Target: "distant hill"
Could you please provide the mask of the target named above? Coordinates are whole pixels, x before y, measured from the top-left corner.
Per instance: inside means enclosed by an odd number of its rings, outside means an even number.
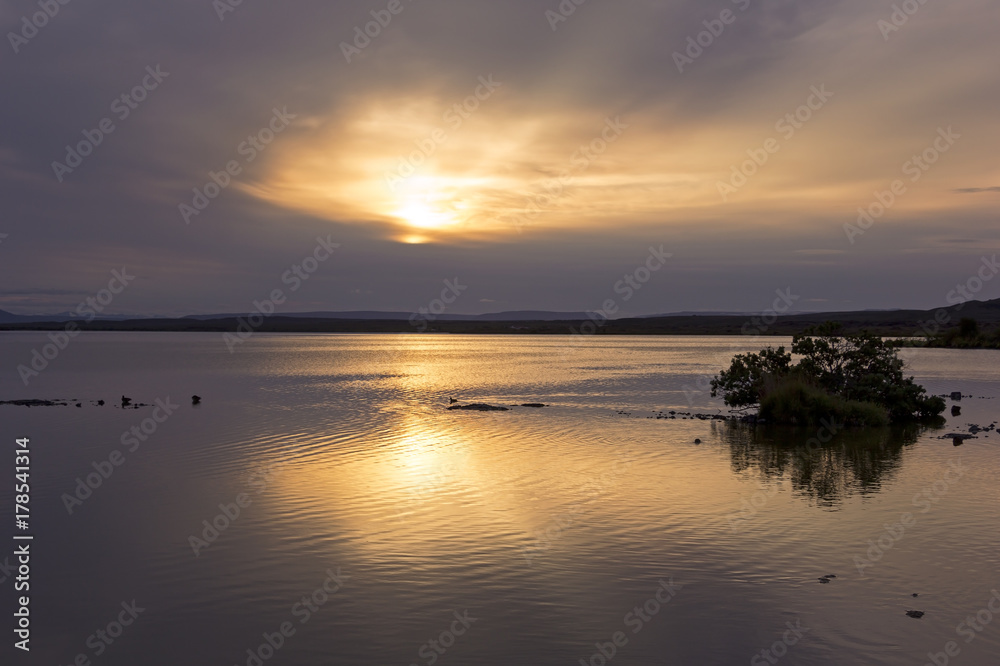
[[[841,322],[844,332],[854,332],[866,329],[883,336],[919,336],[924,331],[932,334],[936,317],[942,321],[941,331],[956,327],[962,317],[972,317],[985,327],[1000,326],[1000,298],[990,301],[971,301],[964,304],[935,310],[870,310],[850,312],[812,313],[781,316],[771,323],[765,323],[759,314],[722,315],[680,314],[610,320],[594,327],[587,326],[584,330],[601,334],[636,335],[769,335],[790,336],[827,321]],[[541,311],[515,311],[482,315],[445,315],[426,323],[428,332],[466,334],[566,334],[591,321],[585,313],[561,313]],[[318,312],[268,316],[256,330],[264,332],[357,333],[413,333],[416,329],[409,321],[412,313],[362,312]],[[116,320],[98,320],[79,324],[82,330],[233,332],[247,315],[198,315],[184,318],[155,318]],[[18,316],[0,311],[0,330],[53,330],[65,325],[65,320]]]
[[[78,320],[82,320],[79,316],[69,312],[44,315],[17,315],[0,309],[0,324],[15,323],[46,322],[51,322],[55,321],[64,322]],[[97,319],[113,321],[121,321],[131,319],[135,316],[123,315],[98,316]]]
[[[448,314],[439,315],[434,319],[442,321],[559,321],[586,318],[586,312],[515,311],[474,315]],[[299,319],[323,319],[389,321],[408,321],[414,313],[408,312],[358,311],[332,312],[322,311],[321,312],[281,313],[280,316]],[[245,317],[247,313],[230,313],[226,314],[192,315],[184,318],[204,321]]]

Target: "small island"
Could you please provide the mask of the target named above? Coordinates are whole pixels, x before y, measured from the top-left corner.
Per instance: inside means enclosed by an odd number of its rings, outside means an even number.
[[[828,322],[793,338],[791,354],[783,346],[735,356],[729,368],[720,372],[711,382],[712,397],[722,394],[725,404],[737,411],[756,411],[755,420],[770,423],[800,425],[815,425],[827,418],[845,426],[879,426],[936,418],[947,407],[940,397],[927,395],[926,390],[904,374],[904,362],[898,358],[894,344],[868,332],[840,336],[839,324]],[[802,357],[797,363],[792,364],[792,353]]]

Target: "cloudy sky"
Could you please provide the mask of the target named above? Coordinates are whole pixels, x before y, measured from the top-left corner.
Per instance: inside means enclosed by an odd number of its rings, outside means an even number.
[[[779,290],[792,289],[801,311],[937,306],[1000,248],[997,110],[1000,106],[1000,4],[993,0],[894,3],[887,0],[631,0],[574,2],[551,0],[256,1],[70,2],[46,17],[37,0],[2,0],[2,87],[0,309],[25,314],[65,311],[100,291],[122,267],[136,277],[109,308],[116,313],[168,314],[246,311],[277,288],[288,297],[282,311],[371,309],[413,311],[439,297],[446,279],[465,285],[451,312],[474,313],[517,309],[586,310],[615,298],[623,313],[765,309]],[[614,286],[661,248],[672,256],[628,301]],[[341,246],[294,289],[287,271],[315,254],[319,239]],[[977,295],[1000,298],[1000,279]]]

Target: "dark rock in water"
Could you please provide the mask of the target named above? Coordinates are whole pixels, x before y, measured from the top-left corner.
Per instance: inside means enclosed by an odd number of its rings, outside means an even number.
[[[200,404],[201,400],[202,400],[200,396],[196,395],[192,395],[191,400],[193,405],[197,405]]]
[[[69,404],[65,401],[59,400],[49,400],[27,399],[24,400],[0,401],[0,405],[6,405],[31,407],[50,406],[66,406]]]
[[[954,416],[959,416],[961,413],[961,407],[957,405],[953,405],[951,409],[951,414],[954,418]]]
[[[961,401],[962,397],[963,397],[961,392],[952,392],[950,395],[951,400],[957,401]]]
[[[910,610],[906,611],[906,616],[913,618],[918,619],[922,618],[925,614],[925,612],[921,611]]]
[[[505,407],[476,403],[477,404],[463,405],[456,405],[446,408],[450,411],[457,410],[486,412],[491,411],[509,411],[509,409]]]
[[[459,399],[449,398],[449,404],[453,404],[459,402]]]
[[[698,438],[697,437],[694,441],[695,444],[701,444],[702,442],[702,440]]]
[[[914,593],[910,596],[914,597],[914,598],[919,596],[918,593]]]
[[[98,400],[97,403],[98,406],[103,406],[105,405],[105,401],[103,400]]]
[[[74,405],[78,408],[81,408],[82,406],[82,404],[81,403],[77,403]]]
[[[549,406],[541,403],[527,403],[525,404],[520,405],[521,407],[532,408],[543,408]]]
[[[126,408],[130,406],[131,404],[131,399],[123,395],[121,398],[121,406],[122,408]]]
[[[823,577],[825,578],[818,578],[818,581],[823,584],[828,584],[831,582],[830,579]]]
[[[832,574],[827,574],[829,575],[825,575],[824,578],[831,579],[837,578],[837,576]]]

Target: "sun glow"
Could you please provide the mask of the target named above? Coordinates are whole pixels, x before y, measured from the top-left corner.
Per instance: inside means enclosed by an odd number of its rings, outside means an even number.
[[[712,176],[718,172],[716,162],[701,154],[679,171],[675,163],[686,142],[697,142],[698,137],[672,138],[672,151],[649,151],[650,139],[629,143],[629,136],[609,144],[603,140],[608,121],[584,115],[529,117],[499,113],[475,115],[456,129],[446,130],[439,113],[445,101],[428,98],[391,103],[376,99],[353,110],[348,121],[315,119],[315,128],[295,141],[290,137],[269,152],[270,170],[260,182],[239,186],[275,204],[336,220],[380,226],[382,236],[406,243],[447,243],[517,237],[527,229],[597,227],[628,213],[633,219],[658,224],[667,210],[719,206]],[[429,143],[419,138],[437,137]]]
[[[448,183],[444,178],[424,177],[402,185],[395,199],[391,204],[393,209],[388,213],[408,227],[425,230],[444,230],[464,223],[463,211],[469,207],[454,184]]]

